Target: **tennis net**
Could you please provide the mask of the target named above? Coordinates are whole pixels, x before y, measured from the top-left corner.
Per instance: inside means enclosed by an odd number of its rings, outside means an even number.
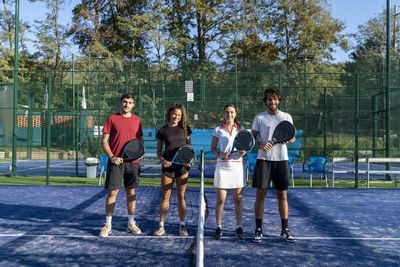
[[[204,266],[204,228],[205,222],[208,216],[208,205],[206,196],[204,190],[204,152],[201,148],[200,155],[200,162],[199,166],[200,170],[200,178],[199,207],[198,218],[197,231],[192,245],[189,251],[191,255],[191,265],[200,267]]]

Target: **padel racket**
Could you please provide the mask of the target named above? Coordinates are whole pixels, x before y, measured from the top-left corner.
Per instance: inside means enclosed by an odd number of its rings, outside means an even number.
[[[188,164],[192,164],[195,160],[196,156],[195,152],[192,146],[190,145],[183,145],[183,146],[179,148],[177,152],[175,153],[174,157],[171,162],[175,164],[182,165]]]
[[[133,139],[127,143],[126,144],[123,151],[122,155],[122,159],[127,160],[135,160],[143,156],[145,152],[144,144],[143,141],[137,139]]]
[[[245,130],[240,130],[242,131],[238,132],[234,140],[233,145],[231,152],[243,151],[247,151],[252,149],[254,145],[255,141],[253,136],[249,131]]]
[[[293,124],[288,121],[283,121],[278,124],[273,133],[272,140],[270,141],[272,144],[272,145],[286,142],[290,140],[295,136],[296,130]]]

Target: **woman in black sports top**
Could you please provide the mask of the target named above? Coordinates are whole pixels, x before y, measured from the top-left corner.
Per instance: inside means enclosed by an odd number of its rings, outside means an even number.
[[[160,203],[160,220],[158,228],[153,235],[158,236],[166,235],[164,224],[167,212],[169,208],[169,201],[171,194],[174,179],[176,180],[178,207],[180,220],[179,233],[182,237],[188,235],[185,225],[186,208],[185,193],[187,185],[188,175],[190,164],[184,165],[178,165],[171,162],[177,150],[182,146],[186,144],[191,144],[190,136],[191,134],[191,128],[187,125],[186,112],[184,105],[179,103],[172,103],[167,111],[166,116],[167,125],[166,125],[159,129],[156,136],[157,140],[157,156],[162,163],[162,173],[161,177],[162,195]],[[161,152],[164,145],[164,153]]]

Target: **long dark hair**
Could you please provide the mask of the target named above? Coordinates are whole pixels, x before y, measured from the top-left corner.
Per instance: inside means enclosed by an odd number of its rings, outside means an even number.
[[[233,103],[229,103],[225,105],[223,111],[224,109],[224,113],[225,111],[228,107],[232,107],[234,108],[236,113],[238,113],[238,111],[236,105]],[[241,127],[240,125],[237,121],[235,116],[234,122],[238,125],[240,131]]]
[[[187,131],[187,121],[186,110],[183,104],[179,103],[172,103],[167,110],[166,115],[166,122],[169,123],[170,121],[170,117],[174,110],[178,109],[181,110],[182,116],[181,114],[181,119],[178,124],[184,131],[186,137],[188,136]]]

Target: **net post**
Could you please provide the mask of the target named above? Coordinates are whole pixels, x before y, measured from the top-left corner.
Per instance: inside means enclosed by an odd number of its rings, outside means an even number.
[[[205,207],[206,209],[204,198],[204,153],[203,148],[201,148],[200,153],[200,188],[199,205],[200,203],[199,212],[198,228],[197,235],[196,260],[196,266],[199,267],[203,267],[204,265],[204,233],[205,211]]]

